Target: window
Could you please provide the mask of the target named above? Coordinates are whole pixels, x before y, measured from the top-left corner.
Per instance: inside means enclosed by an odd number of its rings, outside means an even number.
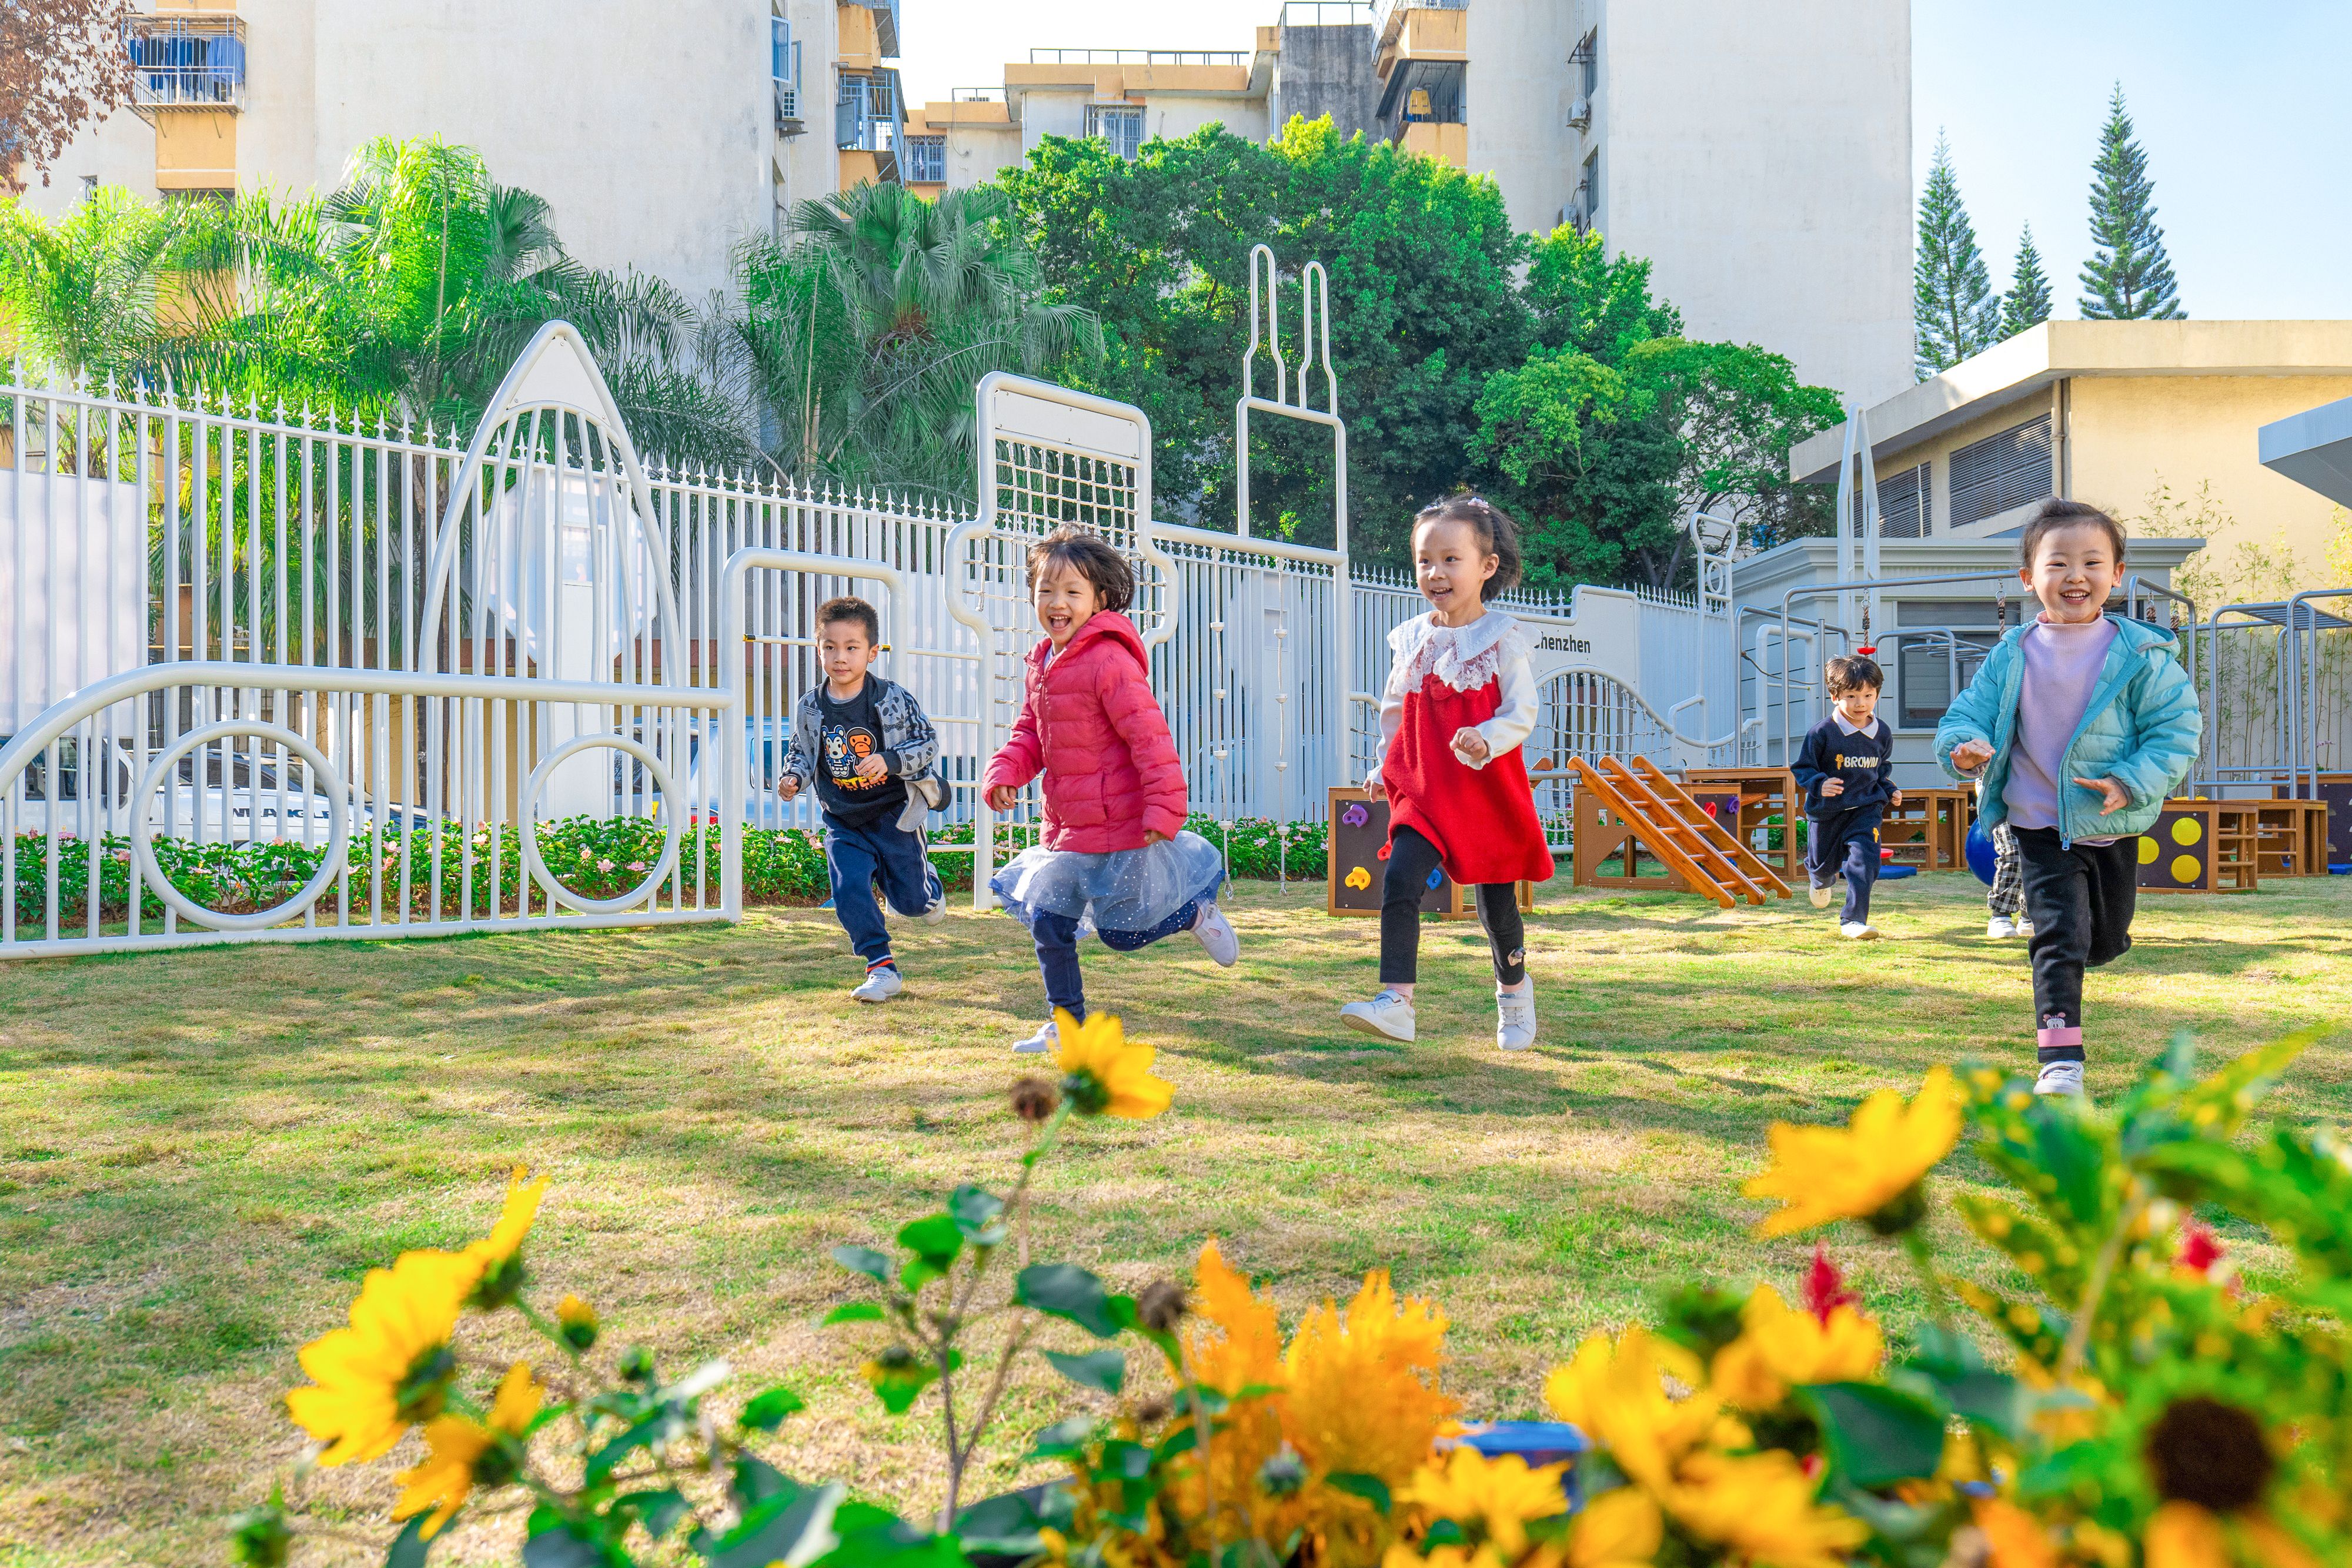
[[[1958,449],[1950,457],[1950,527],[1957,528],[1990,517],[2020,505],[2054,495],[2051,421],[2047,414]]]
[[[1140,108],[1106,105],[1088,105],[1086,111],[1085,132],[1087,136],[1103,140],[1113,153],[1123,159],[1132,161],[1138,154],[1142,138],[1142,111]]]
[[[129,57],[133,104],[145,108],[243,108],[246,100],[246,51],[243,19],[231,16],[205,15],[168,17],[139,14],[124,21],[123,42]]]
[[[1931,533],[1929,466],[1922,464],[1878,482],[1877,498],[1882,538],[1923,538]]]
[[[1580,227],[1588,231],[1597,225],[1601,206],[1602,193],[1600,154],[1597,149],[1585,160],[1580,190],[1581,198],[1582,222]]]
[[[1577,91],[1580,95],[1589,99],[1597,89],[1597,28],[1588,31],[1571,52],[1570,60],[1579,69]]]
[[[907,183],[945,183],[945,137],[941,136],[910,136],[906,142],[906,171],[903,177]]]
[[[798,93],[800,76],[799,45],[792,38],[790,21],[783,17],[772,17],[772,75],[776,124],[779,134],[796,134],[799,128]]]

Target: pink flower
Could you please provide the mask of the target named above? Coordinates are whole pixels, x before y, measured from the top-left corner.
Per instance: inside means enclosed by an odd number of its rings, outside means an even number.
[[[647,870],[647,863],[641,860],[629,862],[627,868],[633,872],[642,873]]]
[[[580,854],[580,861],[583,863],[590,862],[593,857],[592,852],[583,847]]]
[[[614,868],[614,862],[608,859],[600,859],[595,862],[595,868],[599,873],[609,873]]]

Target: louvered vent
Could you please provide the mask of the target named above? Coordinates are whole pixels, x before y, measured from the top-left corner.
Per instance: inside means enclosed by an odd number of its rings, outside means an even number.
[[[2051,421],[2046,415],[1958,449],[1951,456],[1951,527],[1958,528],[2054,494]]]

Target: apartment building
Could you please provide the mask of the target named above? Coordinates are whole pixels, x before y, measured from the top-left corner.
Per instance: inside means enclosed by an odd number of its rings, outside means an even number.
[[[375,136],[437,137],[479,148],[495,179],[547,197],[568,248],[591,266],[652,272],[697,295],[727,282],[729,251],[747,234],[773,231],[791,203],[869,179],[895,179],[904,117],[895,65],[899,47],[897,0],[672,0],[662,5],[524,0],[497,7],[433,0],[153,0],[125,29],[133,68],[133,104],[85,131],[26,200],[54,215],[98,183],[181,199],[229,190],[331,190],[353,149]]]

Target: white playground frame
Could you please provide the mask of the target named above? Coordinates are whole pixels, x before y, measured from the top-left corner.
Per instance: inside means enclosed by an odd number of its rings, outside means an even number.
[[[950,823],[971,823],[975,871],[975,904],[985,905],[998,822],[978,793],[980,769],[1015,716],[1031,629],[1024,576],[1027,544],[1064,522],[1105,532],[1137,568],[1139,618],[1199,810],[1216,820],[1319,818],[1327,785],[1353,782],[1370,758],[1388,630],[1421,607],[1410,580],[1350,560],[1346,446],[1322,267],[1299,269],[1301,352],[1294,371],[1281,343],[1279,267],[1263,246],[1251,257],[1252,328],[1234,416],[1242,457],[1232,534],[1154,520],[1150,422],[1139,409],[1054,384],[998,373],[978,384],[980,507],[969,517],[895,497],[644,465],[580,334],[551,323],[525,348],[471,438],[137,388],[38,383],[16,366],[0,385],[0,612],[14,610],[0,646],[0,958],[140,947],[730,920],[742,915],[741,829],[815,826],[813,803],[773,795],[795,699],[813,679],[815,606],[859,583],[880,586],[888,674],[917,693],[940,732]],[[1530,758],[1609,750],[1678,764],[1740,761],[1743,745],[1709,722],[1736,711],[1727,600],[1710,588],[1701,601],[1582,587],[1566,601],[1509,596],[1535,646],[1545,708]],[[1250,532],[1247,428],[1260,414],[1324,426],[1337,459],[1332,549]],[[160,837],[212,844],[291,840],[323,852],[322,870],[278,906],[224,915],[169,886],[152,847]],[[579,815],[661,821],[663,851],[627,893],[599,899],[566,888],[541,853],[540,824]],[[95,898],[72,910],[68,883],[96,886],[112,856],[165,913],[105,920]],[[1702,589],[1724,575],[1734,541],[1699,535]],[[1260,395],[1258,354],[1275,361],[1274,397]],[[517,829],[522,863],[504,864],[506,827]],[[1565,799],[1543,806],[1564,835]]]

